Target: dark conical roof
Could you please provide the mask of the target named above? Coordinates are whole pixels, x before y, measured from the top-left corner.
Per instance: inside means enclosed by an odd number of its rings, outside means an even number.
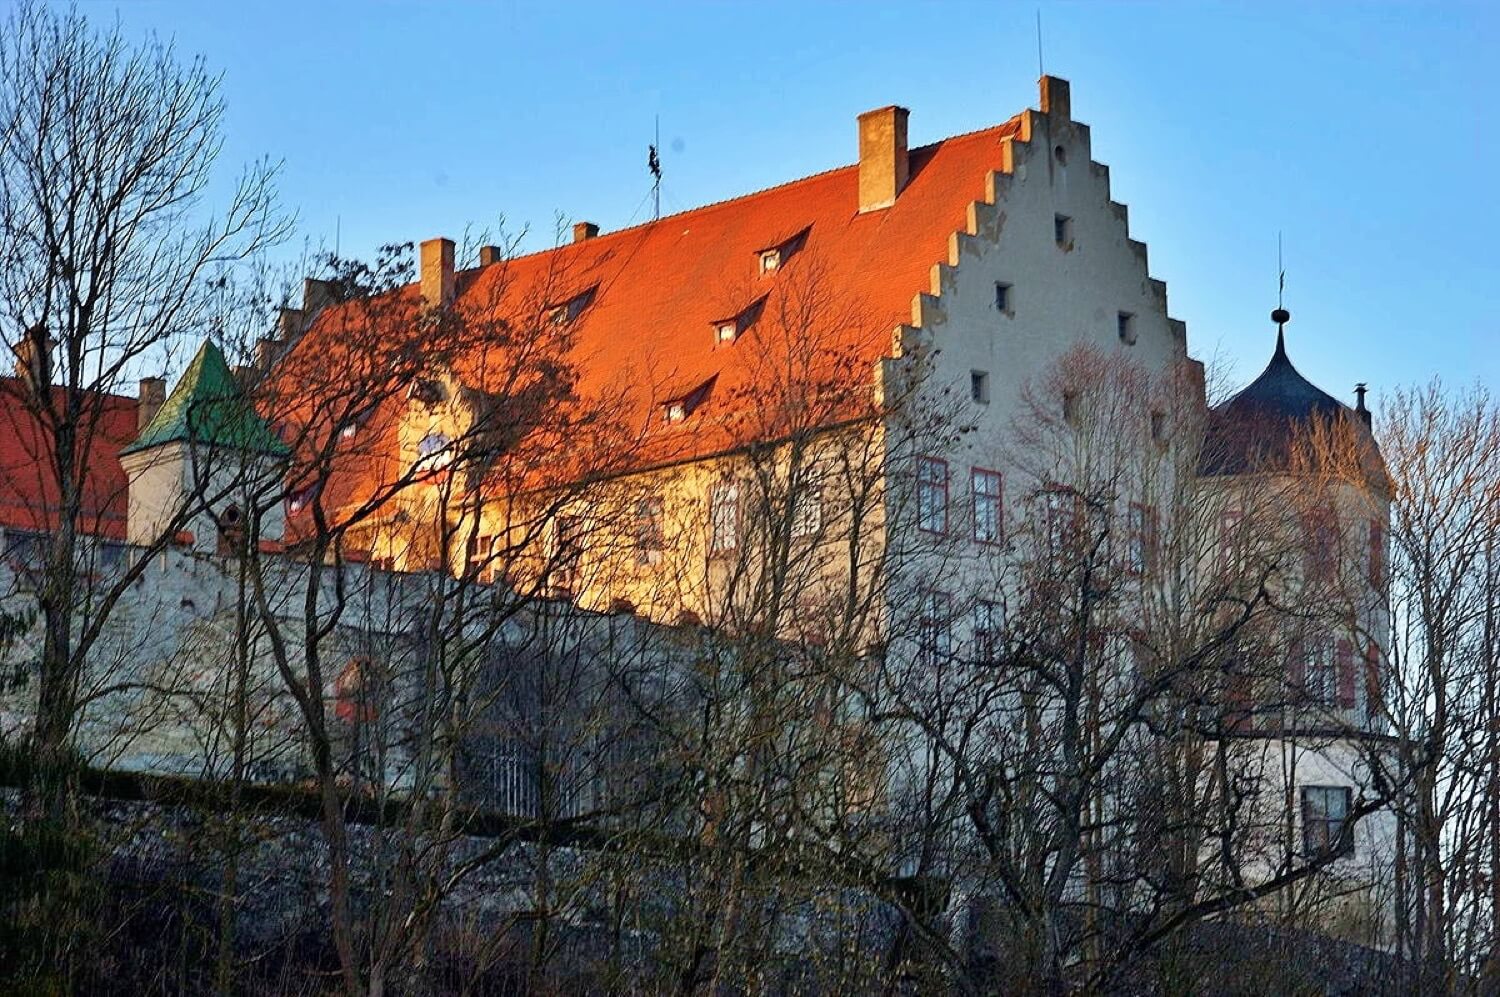
[[[1295,435],[1318,422],[1332,423],[1346,420],[1368,437],[1364,417],[1306,379],[1292,364],[1286,350],[1283,330],[1278,329],[1275,351],[1263,372],[1243,390],[1209,412],[1205,449],[1200,460],[1200,473],[1211,475],[1238,474],[1256,470],[1276,470],[1286,468]]]

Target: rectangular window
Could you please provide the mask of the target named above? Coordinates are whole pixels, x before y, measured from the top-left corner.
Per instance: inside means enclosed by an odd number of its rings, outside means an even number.
[[[1078,393],[1070,391],[1063,392],[1062,402],[1063,416],[1065,422],[1070,426],[1077,426],[1080,418],[1080,403]]]
[[[1352,791],[1349,787],[1303,786],[1301,790],[1301,804],[1303,828],[1304,854],[1310,858],[1321,858],[1336,854],[1353,855],[1353,842],[1341,848],[1340,839],[1351,807]]]
[[[1071,248],[1073,237],[1072,218],[1057,213],[1054,218],[1054,236],[1056,244],[1063,248]]]
[[[739,488],[737,482],[725,481],[715,486],[710,497],[710,553],[722,553],[732,551],[738,546],[739,518]]]
[[[997,282],[995,286],[996,298],[996,307],[999,312],[1009,315],[1012,314],[1011,297],[1012,285],[1005,283]]]
[[[716,341],[721,344],[730,343],[734,341],[738,333],[738,322],[733,320],[720,321],[715,327]]]
[[[948,594],[937,591],[929,591],[921,595],[918,623],[918,660],[922,667],[935,668],[945,663],[951,654],[951,627],[952,601]]]
[[[1133,321],[1134,316],[1127,312],[1117,312],[1117,331],[1119,340],[1127,345],[1132,345],[1136,342],[1137,336]]]
[[[1378,645],[1372,641],[1367,646],[1364,660],[1365,670],[1365,713],[1367,718],[1372,718],[1378,715],[1384,707],[1380,667],[1380,654]]]
[[[1155,567],[1158,543],[1158,523],[1157,510],[1153,507],[1131,502],[1127,514],[1127,536],[1126,569],[1128,573],[1139,576],[1149,574]]]
[[[971,397],[973,401],[984,404],[988,404],[990,400],[989,383],[989,375],[986,371],[971,370]]]
[[[946,462],[936,458],[918,457],[917,462],[917,500],[918,528],[925,532],[937,534],[946,534],[948,527],[948,470]]]
[[[47,555],[48,535],[44,533],[12,529],[7,529],[5,533],[4,555],[5,561],[20,581],[29,586],[36,584],[45,567]]]
[[[759,256],[760,273],[764,275],[772,273],[779,269],[781,262],[781,250],[777,248],[763,251]]]
[[[1153,442],[1162,443],[1166,441],[1166,418],[1164,413],[1159,411],[1154,411],[1150,413],[1150,431]]]
[[[978,663],[992,663],[998,658],[1002,647],[1004,620],[1003,606],[998,602],[981,600],[975,603],[973,631],[973,653]]]
[[[582,517],[574,515],[561,515],[553,522],[553,551],[551,580],[554,588],[570,595],[578,595],[584,535]]]
[[[973,520],[974,538],[977,542],[992,544],[999,543],[1003,538],[1003,485],[1000,473],[980,468],[971,468],[971,490],[973,505]]]
[[[1331,706],[1334,702],[1336,677],[1334,641],[1326,637],[1315,637],[1301,641],[1294,649],[1292,682],[1303,703],[1321,706]]]
[[[792,497],[794,505],[792,523],[792,537],[801,538],[812,536],[818,533],[822,526],[821,508],[822,492],[821,485],[809,482],[795,492]]]
[[[636,561],[638,565],[656,564],[660,562],[665,545],[664,524],[664,503],[660,497],[649,497],[638,500],[636,508]]]
[[[1380,520],[1373,518],[1369,520],[1368,529],[1369,546],[1368,573],[1370,584],[1377,589],[1383,588],[1384,584],[1386,553],[1386,544],[1384,527]]]
[[[1075,544],[1081,526],[1082,510],[1081,498],[1073,489],[1061,486],[1054,486],[1047,489],[1044,494],[1045,537],[1048,549],[1053,554],[1061,553]]]

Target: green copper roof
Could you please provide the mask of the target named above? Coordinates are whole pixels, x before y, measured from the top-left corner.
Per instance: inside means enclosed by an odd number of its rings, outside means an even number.
[[[265,421],[255,411],[238,386],[221,350],[211,342],[205,341],[163,405],[133,443],[121,452],[130,453],[172,442],[184,442],[283,455],[287,450]]]

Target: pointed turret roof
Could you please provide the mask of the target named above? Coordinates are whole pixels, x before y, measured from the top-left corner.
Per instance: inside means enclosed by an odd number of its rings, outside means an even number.
[[[267,423],[255,411],[237,383],[221,350],[210,341],[205,341],[165,402],[134,442],[121,452],[131,453],[174,442],[187,442],[262,453],[283,454],[287,450]]]
[[[1278,324],[1276,346],[1270,361],[1259,376],[1238,393],[1209,412],[1205,449],[1200,459],[1200,473],[1208,475],[1229,475],[1286,468],[1297,437],[1317,423],[1330,424],[1347,421],[1367,443],[1372,459],[1378,463],[1380,458],[1364,416],[1307,380],[1291,362],[1285,346],[1284,325],[1290,316],[1280,308],[1272,315]]]

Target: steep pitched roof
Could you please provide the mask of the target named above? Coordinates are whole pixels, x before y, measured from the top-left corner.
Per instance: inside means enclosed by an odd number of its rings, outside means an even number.
[[[618,420],[640,434],[636,463],[645,466],[707,456],[765,436],[777,370],[797,346],[797,331],[775,321],[779,291],[796,285],[804,295],[810,283],[825,300],[825,324],[801,374],[806,381],[857,388],[844,394],[869,408],[875,363],[893,353],[893,332],[912,320],[914,299],[932,290],[933,268],[948,260],[950,238],[967,227],[969,205],[987,198],[989,174],[1005,169],[1007,142],[1021,137],[1023,117],[910,150],[908,182],[890,207],[863,213],[859,209],[859,166],[853,164],[623,230],[457,273],[455,309],[549,309],[582,301],[568,325],[571,344],[567,361],[576,399],[613,399]],[[326,369],[346,343],[338,331],[350,312],[336,305],[324,311],[281,366]],[[503,397],[511,388],[495,372],[506,368],[480,349],[474,356],[448,358],[452,370],[469,388]],[[717,322],[761,309],[731,343],[718,341]],[[790,250],[774,273],[762,273],[761,253],[779,247]],[[664,418],[667,402],[692,399],[685,419]],[[332,491],[353,500],[359,486],[335,483]],[[410,284],[397,294],[418,294]]]
[[[31,531],[49,531],[57,528],[58,496],[55,478],[49,469],[52,461],[52,438],[27,404],[28,383],[16,377],[0,377],[0,528]],[[93,424],[97,429],[87,438],[88,453],[80,458],[84,471],[80,529],[85,533],[113,539],[125,538],[127,480],[118,458],[122,447],[137,434],[137,399],[127,396],[89,393],[84,406],[97,406]],[[64,388],[53,387],[54,405],[63,408]]]
[[[128,454],[173,442],[189,442],[263,453],[284,453],[286,449],[242,393],[221,350],[210,341],[205,341],[165,402],[134,442],[120,452]]]

